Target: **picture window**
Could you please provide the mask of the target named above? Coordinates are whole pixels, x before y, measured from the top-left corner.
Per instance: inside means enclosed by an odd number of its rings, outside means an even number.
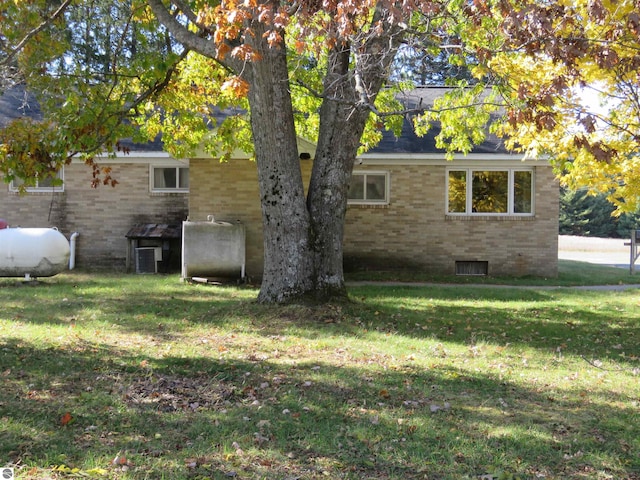
[[[485,169],[452,169],[448,171],[447,202],[447,213],[452,214],[479,215],[533,215],[533,171],[520,169],[497,170]]]

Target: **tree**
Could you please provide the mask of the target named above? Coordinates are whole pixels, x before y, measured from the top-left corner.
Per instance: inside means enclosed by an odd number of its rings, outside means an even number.
[[[89,155],[138,124],[140,133],[151,137],[160,131],[176,133],[166,144],[173,153],[184,153],[204,140],[210,115],[209,104],[246,106],[250,114],[251,138],[260,182],[265,248],[264,278],[258,300],[266,302],[282,302],[309,295],[322,299],[345,296],[342,266],[342,240],[347,191],[354,159],[362,144],[372,144],[379,136],[379,127],[389,120],[379,112],[397,107],[390,92],[381,92],[400,41],[410,35],[431,36],[430,49],[435,49],[440,30],[444,32],[447,20],[456,16],[441,2],[340,1],[328,2],[230,1],[196,6],[177,0],[171,3],[150,0],[146,3],[161,25],[159,29],[144,4],[131,3],[129,17],[113,24],[113,36],[80,35],[90,15],[105,19],[107,2],[93,2],[89,12],[82,13],[82,1],[66,14],[66,38],[48,59],[27,51],[24,57],[32,70],[46,71],[47,110],[57,114],[56,124],[39,128],[59,133],[48,138],[49,149],[35,162],[27,139],[19,146],[10,134],[5,135],[5,172],[31,176],[42,171],[25,169],[25,164],[48,169],[70,160],[64,149]],[[318,145],[311,179],[305,199],[296,144],[296,129],[314,135]],[[224,124],[218,126],[218,139],[207,147],[224,157],[219,145],[234,147]],[[164,50],[157,51],[159,34],[171,33]],[[228,119],[235,127],[243,123],[241,114]],[[150,75],[144,72],[145,61],[155,67]],[[45,33],[55,39],[53,27]],[[188,105],[188,113],[177,104]]]
[[[640,203],[640,79],[640,2],[633,0],[610,2],[599,0],[578,0],[574,2],[542,2],[527,0],[516,2],[475,0],[468,5],[469,18],[484,32],[488,21],[493,24],[489,40],[467,36],[467,44],[482,62],[475,72],[479,78],[490,79],[504,102],[505,120],[494,124],[495,131],[509,139],[509,145],[531,156],[548,155],[564,185],[574,189],[586,187],[593,193],[603,193],[616,207],[615,214],[636,211]]]
[[[23,80],[17,60],[18,54],[26,47],[28,43],[42,31],[57,21],[63,14],[72,0],[65,0],[58,4],[51,2],[41,4],[34,2],[26,5],[10,1],[0,0],[0,23],[3,27],[0,31],[0,95],[7,88]]]
[[[618,216],[611,216],[615,208],[607,199],[605,194],[590,194],[586,188],[576,191],[562,187],[560,199],[560,234],[612,238],[629,238],[632,231],[640,228],[640,216],[639,212],[631,213],[625,212]]]

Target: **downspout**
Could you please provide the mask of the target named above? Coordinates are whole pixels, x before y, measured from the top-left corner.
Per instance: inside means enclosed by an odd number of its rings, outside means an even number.
[[[75,232],[71,235],[70,240],[70,251],[69,266],[69,270],[73,270],[75,266],[76,244],[76,239],[79,235],[79,233]]]

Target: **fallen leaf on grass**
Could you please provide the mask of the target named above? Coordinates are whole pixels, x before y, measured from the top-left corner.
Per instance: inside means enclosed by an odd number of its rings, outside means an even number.
[[[121,466],[126,466],[130,465],[130,463],[126,456],[126,454],[120,451],[112,461],[112,465]]]
[[[451,406],[450,405],[448,402],[445,402],[443,406],[438,405],[436,404],[432,404],[430,405],[430,409],[431,413],[435,413],[441,410],[449,410]]]
[[[60,419],[60,424],[61,426],[65,426],[69,424],[74,420],[72,415],[68,412],[65,412]]]
[[[243,451],[238,443],[238,442],[233,441],[232,446],[235,450],[235,453],[240,456],[244,455],[244,451]]]

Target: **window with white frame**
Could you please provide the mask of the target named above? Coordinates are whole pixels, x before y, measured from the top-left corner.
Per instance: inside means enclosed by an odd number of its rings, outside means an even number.
[[[348,193],[348,204],[387,204],[389,201],[389,176],[388,172],[372,172],[354,171],[351,178],[350,187]]]
[[[452,214],[477,215],[530,215],[534,214],[533,205],[533,169],[480,169],[466,168],[464,169],[449,169],[447,185],[447,213]]]
[[[44,178],[37,178],[34,185],[26,185],[24,180],[17,178],[13,179],[10,184],[10,190],[14,192],[19,192],[23,186],[25,191],[28,193],[53,192],[60,192],[64,191],[64,183],[59,183],[64,180],[64,169],[62,168],[57,171],[55,176],[48,176]]]
[[[150,174],[151,186],[151,191],[156,192],[189,192],[189,167],[185,166],[180,166],[152,165]]]

